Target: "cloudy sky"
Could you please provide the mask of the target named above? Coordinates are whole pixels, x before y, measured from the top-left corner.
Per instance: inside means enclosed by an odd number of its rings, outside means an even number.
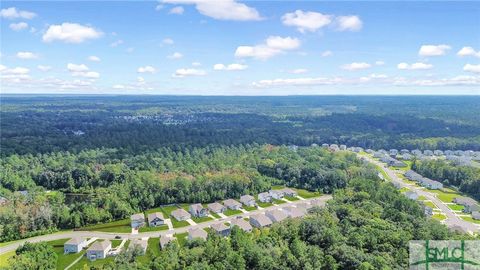
[[[136,2],[89,1],[71,2],[16,2],[2,1],[1,18],[1,93],[165,94],[234,95],[356,94],[480,94],[480,2],[331,2],[309,1],[284,2],[219,0],[164,0],[157,2],[150,1]]]

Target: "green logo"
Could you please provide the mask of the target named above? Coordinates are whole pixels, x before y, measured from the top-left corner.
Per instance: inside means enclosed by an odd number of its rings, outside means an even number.
[[[410,241],[409,249],[410,253],[410,269],[426,270],[443,269],[460,269],[464,270],[476,269],[480,269],[480,241],[449,240],[445,241],[426,240],[424,241]]]

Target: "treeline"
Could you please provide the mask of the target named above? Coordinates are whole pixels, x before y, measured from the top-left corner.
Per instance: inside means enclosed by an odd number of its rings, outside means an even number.
[[[335,188],[345,187],[348,180],[361,175],[376,175],[373,169],[363,168],[363,164],[350,153],[331,153],[319,147],[309,148],[302,148],[295,152],[285,147],[248,145],[237,147],[198,148],[176,152],[166,148],[135,156],[123,155],[114,150],[103,149],[83,151],[78,154],[71,154],[66,152],[40,155],[13,156],[3,159],[0,164],[2,194],[10,200],[0,211],[1,242],[29,236],[35,233],[53,229],[79,228],[86,225],[126,218],[132,213],[166,204],[177,203],[210,202],[227,198],[237,198],[244,194],[253,194],[268,190],[272,184],[286,184],[290,186],[331,193]],[[26,189],[29,194],[23,195],[14,191]],[[279,169],[289,164],[284,173]]]
[[[412,169],[414,170],[423,176],[437,180],[447,185],[451,185],[457,187],[460,191],[469,195],[478,200],[480,200],[480,168],[477,168],[469,166],[458,166],[443,160],[426,160],[424,161],[415,161],[412,165]]]

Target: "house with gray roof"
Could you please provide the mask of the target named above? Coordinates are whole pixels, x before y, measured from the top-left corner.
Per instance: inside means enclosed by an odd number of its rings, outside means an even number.
[[[228,236],[230,233],[230,227],[226,226],[223,222],[219,222],[221,223],[218,223],[211,225],[212,230],[219,235],[224,236]]]
[[[84,249],[87,245],[87,241],[86,238],[76,237],[74,237],[64,243],[64,252],[65,254],[72,253],[78,253]]]
[[[421,150],[417,149],[413,150],[412,149],[411,153],[416,156],[422,156],[423,155]]]
[[[318,207],[322,208],[326,206],[326,202],[324,200],[318,199],[314,199],[310,201],[311,206],[314,207]]]
[[[165,219],[162,212],[155,212],[147,215],[148,223],[150,227],[155,227],[160,226],[165,224]]]
[[[240,202],[244,205],[250,207],[255,207],[257,205],[256,201],[254,197],[250,195],[244,195],[240,197]]]
[[[143,213],[139,213],[131,215],[131,227],[134,228],[139,228],[145,225],[145,218]]]
[[[236,218],[231,221],[231,227],[237,226],[241,229],[246,232],[251,232],[253,228],[250,224],[250,223],[245,220],[242,218]]]
[[[464,206],[464,207],[463,211],[467,213],[471,213],[476,211],[480,211],[480,207],[477,202],[473,199],[468,197],[457,197],[453,199],[453,202]]]
[[[402,155],[408,153],[409,153],[411,152],[407,149],[401,149],[400,152]]]
[[[111,250],[112,246],[110,241],[108,240],[105,240],[101,241],[97,241],[92,244],[87,250],[86,253],[86,257],[91,261],[93,261],[97,259],[103,259],[107,257],[109,251]]]
[[[273,209],[275,210],[270,210],[265,212],[265,214],[271,221],[277,223],[275,222],[280,222],[287,218],[288,216],[284,211],[277,209]]]
[[[226,207],[232,210],[239,210],[241,208],[242,204],[237,201],[233,199],[226,199],[228,200],[224,200],[223,203]]]
[[[416,192],[410,191],[408,191],[403,194],[408,198],[412,200],[417,200],[419,196]]]
[[[200,228],[191,228],[193,229],[189,229],[188,234],[188,240],[190,240],[190,241],[195,239],[199,239],[206,240],[208,236],[208,233],[204,230]]]
[[[284,188],[279,191],[282,192],[284,196],[293,197],[297,196],[297,192],[294,190],[290,188]]]
[[[429,189],[435,190],[436,189],[441,189],[443,188],[443,184],[440,182],[423,177],[419,182],[421,185]]]
[[[272,225],[272,220],[270,220],[265,214],[261,214],[261,213],[259,214],[251,215],[249,221],[252,226],[258,228],[266,227]]]
[[[434,155],[433,151],[429,150],[424,150],[423,154],[426,156],[433,156]]]
[[[443,155],[443,151],[441,150],[434,150],[433,153],[435,156],[442,156]]]
[[[132,250],[136,248],[138,248],[141,252],[141,253],[143,256],[146,252],[148,245],[148,240],[138,239],[133,239],[132,241],[131,239],[129,246],[128,245],[128,250]]]
[[[171,216],[177,220],[178,221],[183,221],[191,218],[191,217],[190,213],[189,213],[183,209],[177,209],[171,212]]]
[[[307,213],[306,209],[301,207],[297,207],[287,206],[289,207],[284,207],[283,209],[287,215],[288,217],[293,218],[297,218],[305,216]]]
[[[283,198],[284,195],[282,191],[280,190],[270,190],[269,192],[270,196],[274,199],[278,199],[276,200]]]
[[[203,206],[202,204],[198,203],[197,204],[193,204],[189,206],[189,213],[194,217],[204,217],[208,216],[208,209],[204,207]]]
[[[480,220],[480,212],[478,211],[473,211],[472,214],[472,218],[475,220]]]
[[[258,199],[260,202],[269,203],[272,201],[272,197],[269,192],[263,192],[258,194]]]
[[[223,213],[226,209],[227,208],[223,205],[217,202],[215,202],[207,205],[207,206],[209,210],[210,211],[214,213]]]
[[[175,239],[175,238],[170,236],[162,235],[159,240],[159,244],[161,248],[161,249],[165,249],[167,245],[174,241]]]

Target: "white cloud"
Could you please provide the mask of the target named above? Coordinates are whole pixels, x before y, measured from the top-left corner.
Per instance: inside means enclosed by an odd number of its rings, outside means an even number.
[[[17,52],[16,57],[20,59],[30,60],[32,59],[36,59],[38,58],[38,54],[37,56],[36,54],[31,52],[26,52],[26,51],[24,52]]]
[[[397,68],[401,70],[425,70],[433,68],[433,65],[419,62],[411,64],[409,64],[404,62],[397,64]]]
[[[95,56],[91,55],[93,56],[89,56],[88,59],[89,61],[96,62],[100,62],[101,60],[99,57]]]
[[[201,66],[201,63],[199,62],[194,62],[193,61],[192,66],[197,66],[195,67]]]
[[[322,52],[321,56],[324,57],[328,57],[333,55],[333,53],[329,50]]]
[[[20,22],[18,23],[12,23],[9,25],[10,29],[11,29],[15,31],[20,31],[24,29],[28,28],[28,24],[25,22]]]
[[[1,72],[5,74],[22,75],[28,74],[31,71],[27,68],[23,67],[18,67],[12,68],[10,69],[5,66],[1,65],[0,70]]]
[[[282,53],[287,50],[292,50],[300,47],[301,43],[297,38],[286,37],[284,38],[277,36],[271,36],[266,39],[265,44],[261,44],[253,46],[238,46],[235,52],[235,56],[241,58],[246,57],[250,57],[265,60],[274,56]]]
[[[100,37],[104,34],[102,32],[91,27],[82,25],[75,23],[63,23],[60,25],[50,25],[45,33],[42,38],[44,42],[61,41],[68,43],[81,43],[87,40],[91,39],[95,39]]]
[[[202,76],[206,75],[206,72],[204,70],[189,68],[183,68],[181,69],[177,69],[175,73],[174,72],[173,77],[181,77],[179,78],[190,76]]]
[[[316,12],[297,10],[292,13],[287,13],[282,16],[282,22],[284,25],[296,27],[299,32],[304,33],[307,31],[314,32],[321,28],[330,24],[332,20],[333,15],[328,15]]]
[[[464,71],[476,73],[480,73],[480,64],[476,65],[468,64],[466,64],[463,68]]]
[[[77,64],[68,63],[67,65],[67,69],[71,74],[73,76],[86,77],[84,78],[96,79],[100,77],[100,75],[98,72],[90,71],[88,67],[86,65],[82,64],[79,65]]]
[[[135,49],[132,47],[130,47],[126,49],[127,54],[128,53],[130,53],[134,52]]]
[[[110,46],[112,47],[116,47],[124,43],[124,41],[120,39],[121,40],[117,40],[111,43]]]
[[[362,28],[363,24],[363,23],[359,17],[354,15],[350,15],[352,16],[339,16],[336,18],[337,30],[340,31],[358,31]]]
[[[0,64],[0,72],[2,72],[6,70],[8,68],[5,66]]]
[[[42,65],[38,65],[37,68],[38,69],[41,71],[46,72],[51,70],[53,68],[50,66]]]
[[[422,45],[418,53],[421,56],[438,56],[445,55],[447,50],[449,50],[451,47],[448,45],[443,44],[439,45]]]
[[[163,9],[164,7],[164,5],[160,4],[158,4],[155,8],[156,11],[159,11]]]
[[[156,72],[156,69],[154,67],[150,66],[146,65],[148,66],[140,67],[137,69],[138,74],[139,73],[152,73],[152,74]]]
[[[184,55],[178,52],[176,52],[171,55],[167,56],[167,58],[172,59],[181,59],[183,56]]]
[[[383,61],[379,60],[375,62],[375,65],[380,66],[382,66],[386,63]]]
[[[137,78],[137,82],[140,83],[144,83],[145,81],[145,79],[143,77],[139,76]]]
[[[170,38],[164,38],[162,41],[163,44],[169,45],[173,45],[174,43],[174,41]]]
[[[371,67],[371,64],[370,64],[363,62],[352,62],[354,63],[346,64],[341,66],[342,69],[351,71],[367,69]]]
[[[471,56],[480,57],[480,51],[476,51],[471,47],[463,47],[459,52],[458,50],[457,55],[461,57],[467,56]]]
[[[233,71],[237,71],[244,70],[248,68],[248,66],[246,65],[234,63],[232,64],[227,65],[221,64],[215,64],[213,67],[214,70],[218,70]]]
[[[125,85],[117,84],[115,85],[113,85],[112,88],[117,89],[125,89]]]
[[[211,1],[201,0],[163,0],[164,3],[175,4],[194,4],[197,10],[202,14],[209,17],[220,20],[250,21],[254,21],[262,19],[260,15],[257,10],[242,3],[239,3],[234,0]]]
[[[18,18],[27,19],[31,19],[35,17],[37,15],[34,13],[29,11],[19,10],[18,11],[15,7],[12,7],[8,8],[0,10],[0,17],[7,19],[20,19]]]
[[[181,6],[177,6],[175,7],[174,7],[171,9],[170,10],[168,13],[170,14],[174,14],[181,15],[184,13],[184,8]]]
[[[301,68],[299,69],[295,69],[290,71],[290,73],[295,74],[303,74],[308,72],[308,70],[306,69]]]

